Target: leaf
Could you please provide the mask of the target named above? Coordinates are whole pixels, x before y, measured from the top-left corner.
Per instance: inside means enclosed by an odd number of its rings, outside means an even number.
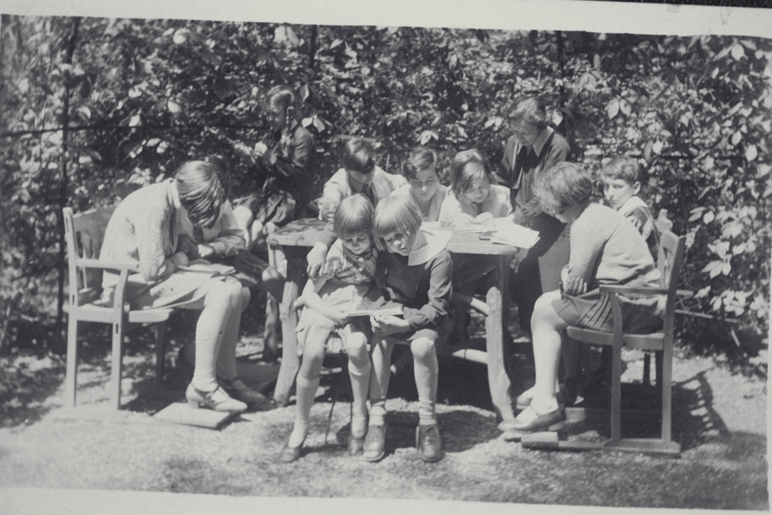
[[[167,107],[169,111],[173,114],[179,114],[182,110],[181,106],[176,101],[169,99],[167,102]]]
[[[706,225],[707,224],[713,221],[715,217],[714,213],[711,211],[707,211],[703,217],[703,221]]]
[[[138,113],[137,115],[132,116],[130,120],[128,126],[133,127],[137,126],[141,124],[141,117]]]
[[[617,116],[620,108],[620,103],[618,99],[613,99],[606,107],[606,113],[610,120]]]
[[[732,48],[731,53],[732,57],[736,60],[740,60],[741,58],[745,56],[745,51],[743,46],[739,44],[735,44]]]
[[[186,43],[189,32],[188,28],[181,28],[176,30],[172,39],[175,44],[181,45]]]
[[[724,262],[721,268],[721,273],[728,276],[731,272],[732,267],[730,261],[725,261],[727,262]]]
[[[629,116],[631,113],[631,107],[628,101],[624,99],[620,101],[620,109],[625,116]]]
[[[691,210],[689,219],[687,220],[690,222],[696,221],[702,217],[702,215],[706,208],[704,207],[698,207]]]
[[[662,150],[663,146],[663,143],[658,140],[653,144],[652,149],[656,154],[660,154]]]
[[[741,131],[737,131],[735,132],[734,132],[731,138],[731,142],[733,146],[737,146],[737,144],[741,141],[742,137],[742,135]]]
[[[746,149],[745,156],[746,158],[749,162],[755,160],[758,155],[758,153],[756,145],[752,144]]]
[[[330,49],[333,49],[342,44],[344,42],[340,39],[335,39],[330,45]]]
[[[713,272],[713,270],[718,269],[720,270],[720,268],[723,263],[723,261],[719,260],[714,260],[705,265],[705,267],[700,271],[703,273]]]
[[[742,102],[739,102],[733,106],[729,111],[726,116],[728,118],[732,116],[739,111],[742,106]]]

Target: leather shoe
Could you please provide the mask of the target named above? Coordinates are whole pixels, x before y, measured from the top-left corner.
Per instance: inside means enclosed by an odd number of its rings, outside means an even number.
[[[265,404],[267,403],[267,398],[257,390],[247,387],[240,379],[236,378],[234,379],[220,379],[219,382],[222,387],[231,397],[240,401],[248,405]]]
[[[355,456],[363,454],[365,439],[365,437],[356,437],[351,433],[348,438],[348,455]]]
[[[363,457],[365,461],[372,462],[376,462],[382,459],[385,455],[385,445],[386,425],[370,425],[366,436],[363,443]]]
[[[291,463],[297,460],[301,457],[302,453],[302,445],[295,447],[289,447],[288,442],[282,449],[280,453],[278,461],[281,463]]]
[[[533,389],[529,389],[518,396],[516,400],[516,409],[522,411],[529,407],[533,398]],[[565,396],[562,388],[555,394],[558,404],[562,407],[574,405],[573,404],[577,396],[568,392]],[[564,402],[564,396],[570,399],[569,403]]]
[[[196,389],[191,382],[186,389],[186,399],[190,407],[195,408],[206,408],[222,412],[241,412],[247,410],[247,405],[241,401],[231,398],[219,385],[212,391],[205,391]]]
[[[516,418],[513,427],[514,430],[527,433],[540,431],[545,429],[556,430],[564,419],[564,410],[560,405],[556,409],[544,414],[536,414],[533,407],[529,406]]]
[[[444,456],[441,446],[441,441],[438,427],[435,423],[434,425],[419,425],[416,430],[416,447],[419,455],[422,460],[428,462],[435,462],[441,460]]]

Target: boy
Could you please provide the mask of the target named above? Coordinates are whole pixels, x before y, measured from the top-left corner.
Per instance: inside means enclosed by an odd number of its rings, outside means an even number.
[[[654,219],[647,205],[638,195],[641,189],[641,176],[638,164],[632,157],[618,156],[611,159],[603,168],[601,172],[604,195],[610,206],[628,219],[638,230],[645,240],[653,259],[657,260],[660,235],[656,227]]]

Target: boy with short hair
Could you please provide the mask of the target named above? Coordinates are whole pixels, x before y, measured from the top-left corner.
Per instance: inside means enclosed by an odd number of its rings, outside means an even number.
[[[631,222],[640,232],[647,244],[650,252],[656,262],[658,254],[660,236],[656,226],[654,218],[648,206],[638,195],[641,189],[641,174],[639,166],[635,159],[624,156],[615,156],[602,168],[600,176],[603,182],[603,192],[608,204]]]

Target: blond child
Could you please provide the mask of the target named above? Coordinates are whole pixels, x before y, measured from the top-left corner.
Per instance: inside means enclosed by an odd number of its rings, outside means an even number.
[[[327,260],[338,261],[334,275],[315,279],[309,279],[302,294],[303,309],[297,327],[298,350],[303,358],[296,382],[297,406],[294,428],[280,456],[280,462],[288,463],[298,459],[308,432],[310,412],[319,383],[322,364],[326,351],[340,351],[329,347],[332,333],[338,335],[349,358],[348,369],[353,391],[352,418],[348,449],[351,455],[361,454],[367,427],[367,390],[370,377],[370,363],[367,347],[366,319],[347,319],[347,312],[356,308],[374,285],[375,261],[378,254],[372,243],[373,205],[367,198],[361,195],[354,195],[343,200],[336,210],[333,225],[338,239],[327,254]]]

